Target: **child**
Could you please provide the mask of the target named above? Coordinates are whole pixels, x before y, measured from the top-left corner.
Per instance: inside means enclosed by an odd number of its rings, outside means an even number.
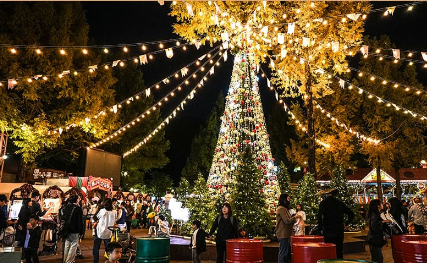
[[[107,244],[106,248],[106,252],[108,256],[108,260],[105,261],[105,263],[119,263],[120,258],[121,260],[122,252],[122,246],[117,242],[111,242]]]
[[[164,215],[160,215],[158,221],[157,220],[158,227],[157,236],[160,237],[168,237],[170,233],[169,232],[169,224]]]
[[[40,226],[38,226],[38,222],[39,218],[35,215],[31,215],[29,221],[27,225],[26,235],[24,243],[24,247],[25,253],[26,263],[39,263],[38,252],[39,244],[42,232]]]
[[[196,220],[192,222],[192,226],[194,230],[189,247],[192,251],[192,259],[193,263],[201,263],[200,256],[201,253],[206,251],[206,244],[205,237],[208,237],[208,235],[204,230],[200,228],[201,224],[200,220]]]
[[[240,228],[239,231],[239,238],[248,238],[246,235],[246,230],[244,228]]]

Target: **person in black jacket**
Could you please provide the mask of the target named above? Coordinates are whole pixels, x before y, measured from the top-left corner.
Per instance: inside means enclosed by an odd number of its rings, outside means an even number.
[[[69,222],[68,227],[67,225],[68,230],[68,234],[65,238],[64,251],[64,263],[73,263],[76,255],[78,243],[79,243],[79,239],[83,236],[84,232],[83,212],[81,208],[77,205],[79,201],[79,197],[76,195],[72,195],[74,196],[69,197],[67,206],[64,209],[63,214],[61,220],[66,220],[62,222]]]
[[[196,220],[192,222],[192,226],[194,230],[189,247],[192,251],[192,259],[193,263],[201,263],[200,256],[201,253],[206,251],[206,242],[205,238],[209,236],[208,235],[204,230],[200,228],[201,224],[200,220]]]
[[[334,197],[338,194],[338,190],[332,189],[327,193],[327,197],[320,203],[318,213],[318,223],[319,229],[323,230],[324,239],[326,243],[332,243],[336,245],[336,251],[338,260],[343,258],[343,251],[344,231],[345,225],[350,224],[353,220],[355,216],[354,212],[341,201]],[[344,214],[347,214],[348,218],[344,226]]]
[[[26,236],[25,236],[23,248],[24,248],[25,252],[26,263],[39,263],[38,252],[39,245],[42,231],[40,227],[39,225],[38,227],[38,216],[34,215],[31,215],[29,219],[29,223],[27,224],[26,231]]]
[[[18,242],[18,246],[22,247],[25,239],[26,234],[26,230],[27,224],[31,215],[35,215],[40,217],[44,215],[46,211],[43,212],[41,208],[40,201],[40,193],[37,191],[35,191],[31,193],[31,199],[24,199],[19,213],[18,216],[18,222],[17,220],[18,229],[16,233],[16,240],[20,242]]]
[[[384,208],[379,199],[375,199],[370,201],[369,205],[368,216],[369,227],[369,231],[367,239],[369,245],[371,256],[371,260],[378,263],[383,263],[383,259],[382,248],[386,243],[384,236],[384,228],[383,224],[391,222],[388,220],[383,220],[380,216],[380,211]]]
[[[213,223],[213,224],[210,230],[209,235],[210,237],[217,229],[217,234],[215,239],[216,243],[217,254],[217,258],[216,263],[223,263],[225,258],[226,246],[226,239],[233,239],[238,237],[238,223],[235,217],[232,216],[232,210],[230,204],[224,203],[220,214]]]
[[[8,201],[6,195],[2,194],[0,196],[0,231],[2,231],[9,225],[7,224],[13,223],[9,220],[5,220],[7,219],[7,215],[5,215],[5,213],[3,209],[3,207],[7,205]]]

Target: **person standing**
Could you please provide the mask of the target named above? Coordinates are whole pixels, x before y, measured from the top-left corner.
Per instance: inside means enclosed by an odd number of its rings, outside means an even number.
[[[39,263],[38,252],[39,245],[42,232],[41,228],[38,225],[38,221],[39,217],[35,215],[31,215],[29,218],[29,222],[27,225],[26,230],[26,234],[23,247],[25,251],[25,255],[26,263]]]
[[[94,216],[95,223],[94,227],[96,227],[96,235],[94,236],[93,257],[94,255],[93,263],[99,263],[99,252],[102,240],[104,243],[104,247],[106,248],[111,239],[112,233],[108,228],[110,226],[114,226],[117,218],[117,211],[113,209],[113,201],[109,198],[104,201],[104,207],[99,210]]]
[[[18,222],[17,220],[18,229],[16,233],[16,240],[20,242],[18,242],[18,246],[22,247],[25,240],[27,223],[29,222],[30,215],[43,216],[45,212],[42,212],[41,206],[39,202],[40,202],[40,193],[37,191],[35,191],[31,193],[31,199],[29,200],[27,199],[23,201],[20,211],[18,215]],[[23,252],[24,254],[24,249]]]
[[[409,210],[408,216],[410,224],[413,223],[415,228],[415,234],[424,234],[425,228],[424,230],[424,226],[426,223],[423,212],[424,206],[422,203],[421,199],[419,197],[415,197],[417,198],[414,198],[414,204]]]
[[[302,210],[302,206],[301,204],[297,204],[297,211],[295,215],[296,223],[295,221],[294,228],[294,235],[297,236],[301,235],[305,235],[305,225],[306,215],[304,211]]]
[[[67,227],[68,229],[68,234],[65,238],[64,251],[64,263],[73,263],[75,259],[78,245],[80,237],[82,237],[84,233],[85,228],[83,218],[83,212],[80,206],[78,206],[79,199],[79,195],[74,195],[70,197],[69,196],[67,205],[64,209],[61,221],[67,222],[67,218],[69,223]]]
[[[127,208],[126,219],[126,224],[127,232],[131,233],[130,232],[132,224],[132,220],[135,213],[134,207],[131,202],[132,201],[127,200],[126,203]]]
[[[382,248],[387,242],[384,237],[384,223],[388,223],[392,221],[386,220],[382,220],[379,212],[383,209],[383,205],[379,199],[375,199],[370,201],[368,210],[368,214],[369,230],[367,238],[367,243],[368,241],[371,256],[371,260],[378,263],[383,263],[383,259]]]
[[[198,220],[194,220],[192,223],[192,227],[194,230],[189,247],[192,251],[192,262],[195,263],[201,263],[200,256],[200,254],[206,251],[206,241],[205,239],[208,235],[204,230],[200,228],[202,223]]]
[[[0,194],[0,234],[9,224],[13,223],[9,220],[7,220],[7,216],[4,212],[4,209],[2,209],[6,206],[7,207],[8,200],[7,199],[6,195],[2,194]]]
[[[125,203],[123,202],[121,202],[117,211],[118,213],[117,221],[116,222],[121,231],[126,231],[126,223],[127,207]]]
[[[343,256],[344,229],[346,225],[350,224],[353,220],[355,216],[354,212],[341,201],[334,197],[338,194],[338,190],[334,189],[331,189],[326,193],[327,197],[320,203],[317,217],[319,229],[323,230],[324,239],[326,243],[332,243],[336,245],[337,258],[342,260]],[[348,216],[347,220],[344,225],[344,213]]]
[[[279,246],[278,263],[291,263],[291,251],[290,238],[293,232],[292,227],[295,220],[289,212],[290,206],[290,196],[286,194],[280,194],[279,200],[278,207],[276,211],[276,236],[279,241]]]
[[[225,258],[226,248],[226,239],[233,239],[238,237],[238,223],[236,218],[232,214],[232,210],[230,204],[224,202],[221,212],[217,217],[212,226],[209,233],[209,237],[213,235],[216,230],[217,232],[215,240],[216,244],[217,256],[216,263],[223,263]]]

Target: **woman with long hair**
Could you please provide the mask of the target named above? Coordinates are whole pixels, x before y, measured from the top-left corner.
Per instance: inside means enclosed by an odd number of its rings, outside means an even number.
[[[384,236],[384,228],[383,224],[391,221],[382,219],[379,212],[383,209],[383,205],[379,199],[370,200],[368,212],[369,232],[367,238],[370,250],[371,256],[371,260],[378,263],[383,263],[383,259],[382,248],[386,243]]]
[[[113,207],[113,203],[112,199],[108,198],[104,202],[103,208],[99,209],[97,213],[93,217],[96,222],[93,227],[96,227],[96,235],[94,236],[93,257],[94,255],[93,263],[99,263],[99,252],[102,240],[104,243],[105,249],[110,241],[113,232],[108,229],[109,226],[114,226],[117,219],[117,211]]]
[[[279,241],[279,248],[278,263],[291,263],[291,254],[290,237],[292,234],[292,228],[294,221],[294,217],[293,219],[289,212],[290,206],[290,196],[286,194],[280,194],[279,200],[278,207],[276,211],[276,235]]]
[[[223,263],[225,258],[226,248],[226,239],[233,239],[238,237],[238,223],[236,219],[232,214],[232,210],[229,203],[224,203],[222,207],[221,212],[215,220],[210,230],[209,235],[210,237],[217,229],[216,239],[215,237],[217,253],[217,258],[216,263]]]
[[[402,204],[400,200],[396,197],[393,197],[389,199],[390,206],[391,205],[389,213],[399,226],[399,232],[395,232],[392,234],[407,234],[407,223],[408,215],[407,210],[404,209]]]

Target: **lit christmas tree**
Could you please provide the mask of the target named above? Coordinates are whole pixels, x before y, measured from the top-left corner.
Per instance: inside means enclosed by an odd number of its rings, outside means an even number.
[[[250,45],[248,49],[242,48],[235,56],[233,70],[229,90],[226,99],[225,111],[221,119],[221,127],[207,184],[215,199],[220,202],[225,201],[230,201],[231,187],[235,179],[233,176],[238,166],[238,159],[244,149],[248,146],[252,147],[252,152],[256,161],[256,165],[263,177],[263,189],[268,209],[272,212],[276,210],[275,203],[280,193],[275,171],[274,160],[272,156],[261,102],[257,80],[256,71],[257,66],[252,55]]]
[[[190,234],[192,231],[192,222],[195,220],[200,220],[202,228],[209,231],[214,219],[215,219],[218,214],[217,210],[213,209],[215,202],[210,195],[209,190],[206,186],[206,182],[201,173],[199,173],[198,177],[194,183],[194,186],[190,194],[185,202],[187,207],[190,212],[190,217],[186,224],[183,225],[182,230],[185,233]]]
[[[234,174],[234,181],[232,195],[232,206],[239,223],[239,227],[242,227],[246,229],[248,235],[253,236],[270,236],[272,233],[273,225],[267,210],[266,201],[263,188],[264,182],[262,178],[262,173],[257,166],[250,146],[248,146],[242,154],[238,162],[238,167]]]
[[[318,209],[320,202],[320,197],[316,194],[319,190],[316,182],[313,175],[307,172],[298,184],[296,196],[296,204],[301,204],[305,213],[307,218],[305,222],[308,224],[315,224],[317,221],[317,215]]]
[[[362,229],[365,225],[365,221],[361,215],[360,216],[359,208],[353,196],[354,192],[352,188],[348,185],[348,181],[345,177],[345,169],[341,166],[337,166],[333,172],[333,177],[331,181],[331,188],[337,189],[338,193],[336,197],[345,203],[356,215],[352,223],[347,227],[354,228],[358,230]]]
[[[291,177],[285,165],[282,160],[279,166],[278,172],[277,175],[278,180],[281,192],[282,193],[286,193],[290,195],[291,195]]]

